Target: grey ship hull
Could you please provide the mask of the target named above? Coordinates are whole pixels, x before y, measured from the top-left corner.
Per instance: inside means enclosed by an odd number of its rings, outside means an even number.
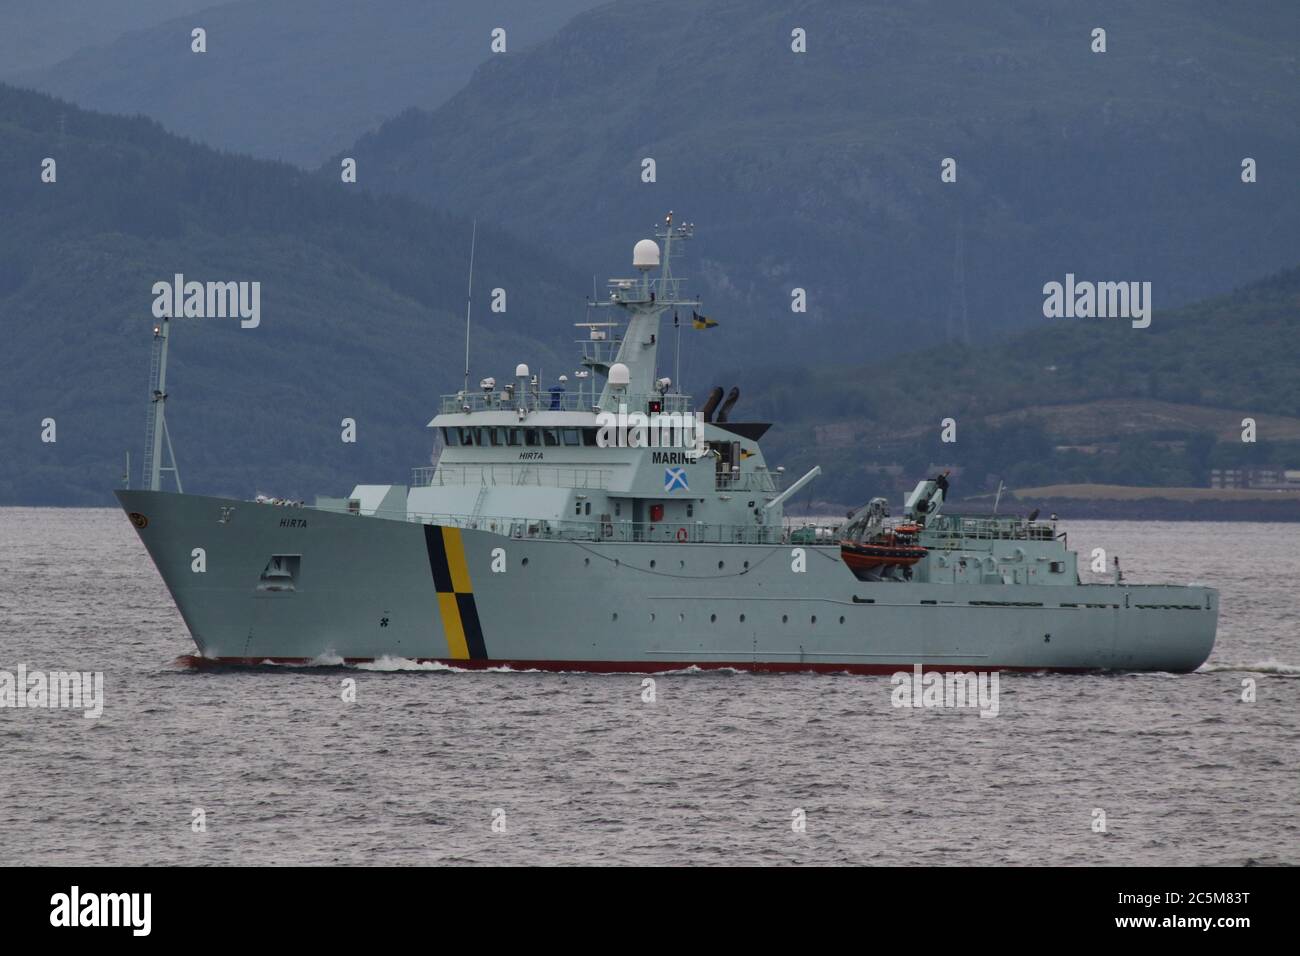
[[[210,497],[122,490],[118,495],[177,604],[203,659],[227,662],[370,661],[387,657],[444,662],[454,666],[648,672],[697,667],[890,673],[920,664],[929,669],[1120,670],[1186,672],[1204,663],[1214,644],[1218,612],[1218,592],[1200,587],[1092,584],[1051,586],[861,582],[842,564],[838,547],[806,546],[807,572],[791,573],[791,545],[603,542],[509,538],[495,533]],[[272,555],[293,560],[288,584],[267,583],[264,572]],[[194,549],[204,551],[206,570],[193,571]]]

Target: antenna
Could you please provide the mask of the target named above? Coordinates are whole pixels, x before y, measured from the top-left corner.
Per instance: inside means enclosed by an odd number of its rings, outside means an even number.
[[[473,270],[476,242],[476,219],[473,219],[471,249],[467,295],[465,350],[464,385],[463,393],[468,395],[470,343],[470,327],[472,296],[472,284]]]

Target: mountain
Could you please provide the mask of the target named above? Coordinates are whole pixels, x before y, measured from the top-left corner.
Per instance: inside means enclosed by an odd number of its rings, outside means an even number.
[[[970,340],[1043,322],[1043,285],[1071,274],[1094,281],[1149,280],[1158,308],[1194,302],[1291,265],[1300,246],[1300,180],[1290,170],[1300,146],[1300,7],[1290,0],[1259,0],[1242,7],[1205,0],[1175,4],[1049,0],[987,4],[940,0],[902,4],[877,0],[809,0],[794,7],[776,0],[620,0],[576,17],[553,37],[516,56],[484,62],[466,87],[436,110],[407,110],[349,148],[364,170],[363,185],[493,221],[562,250],[570,260],[609,275],[626,268],[615,233],[630,220],[651,225],[670,208],[699,224],[699,258],[683,264],[716,318],[745,329],[733,347],[746,361],[764,363],[779,355],[797,364],[867,359],[960,338],[967,323]],[[1107,29],[1107,52],[1092,53],[1092,29]],[[1258,182],[1241,182],[1243,157],[1256,160]],[[941,183],[941,161],[957,160],[957,182]],[[807,313],[791,312],[794,288],[807,290]],[[795,28],[806,30],[807,53],[790,49]],[[656,182],[641,182],[645,157],[656,160]]]
[[[472,224],[403,199],[372,197],[338,181],[325,183],[287,165],[225,155],[170,135],[151,119],[104,116],[34,93],[0,85],[0,335],[0,504],[106,504],[119,481],[126,450],[132,450],[137,487],[146,416],[154,283],[182,274],[189,280],[261,282],[261,325],[244,329],[235,319],[177,319],[171,342],[168,419],[187,492],[308,496],[349,490],[358,481],[406,482],[411,466],[428,463],[433,436],[421,427],[437,410],[437,395],[459,389],[463,375],[465,294]],[[569,271],[549,254],[479,222],[475,263],[473,377],[508,376],[517,360],[558,371],[572,369],[571,322],[582,309],[587,277]],[[484,307],[494,287],[507,289],[507,312],[495,315]],[[358,441],[344,445],[339,424],[349,416],[357,421]],[[43,157],[57,159],[57,182],[40,182]],[[45,418],[55,419],[55,443],[40,441]]]
[[[741,386],[740,418],[777,421],[765,443],[768,460],[797,470],[821,463],[828,473],[814,493],[823,500],[849,504],[912,484],[935,466],[952,466],[962,472],[953,487],[962,496],[993,490],[1003,478],[1009,487],[1079,483],[1206,488],[1212,468],[1300,468],[1300,270],[1297,266],[1222,296],[1175,310],[1157,311],[1149,328],[1103,319],[1063,319],[1041,329],[973,347],[932,347],[897,360],[854,366],[731,368],[718,381]],[[1242,442],[1244,418],[1255,420],[1256,441]],[[943,442],[942,423],[953,419],[956,442]]]
[[[212,0],[116,0],[112,4],[99,0],[6,0],[0,7],[0,79],[7,80],[15,74],[38,69],[61,61],[84,47],[109,43],[124,32],[141,29],[210,4]]]
[[[506,29],[506,58],[548,36],[575,13],[592,7],[599,0],[482,0],[432,3],[424,0],[243,0],[202,9],[120,37],[110,44],[80,51],[53,66],[20,74],[13,81],[102,112],[146,115],[163,123],[169,130],[221,149],[314,166],[390,116],[412,105],[436,107],[466,83],[475,67],[490,57],[491,30]],[[191,52],[191,31],[200,26],[207,32],[207,53]]]

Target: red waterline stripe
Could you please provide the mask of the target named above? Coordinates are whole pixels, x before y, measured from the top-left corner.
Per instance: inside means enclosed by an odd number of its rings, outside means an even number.
[[[653,673],[688,670],[737,670],[760,673],[845,673],[869,675],[892,674],[902,671],[910,672],[919,663],[926,672],[955,672],[988,671],[1076,673],[1099,672],[1098,668],[967,664],[928,664],[923,662],[879,664],[694,661],[690,662],[503,660],[462,660],[419,658],[413,661],[418,664],[440,664],[463,670],[506,668],[522,671],[621,673]],[[212,658],[184,655],[176,659],[178,664],[196,668],[219,666],[256,666],[268,663],[280,665],[304,666],[313,664],[314,659],[294,657],[230,657]],[[351,665],[377,662],[375,658],[344,658],[342,663]]]

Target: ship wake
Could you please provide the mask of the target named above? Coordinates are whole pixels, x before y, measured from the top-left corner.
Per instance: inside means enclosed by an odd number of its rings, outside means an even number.
[[[1202,673],[1237,672],[1250,672],[1284,676],[1300,676],[1300,666],[1281,662],[1274,660],[1252,663],[1208,663],[1199,668],[1197,672]]]

